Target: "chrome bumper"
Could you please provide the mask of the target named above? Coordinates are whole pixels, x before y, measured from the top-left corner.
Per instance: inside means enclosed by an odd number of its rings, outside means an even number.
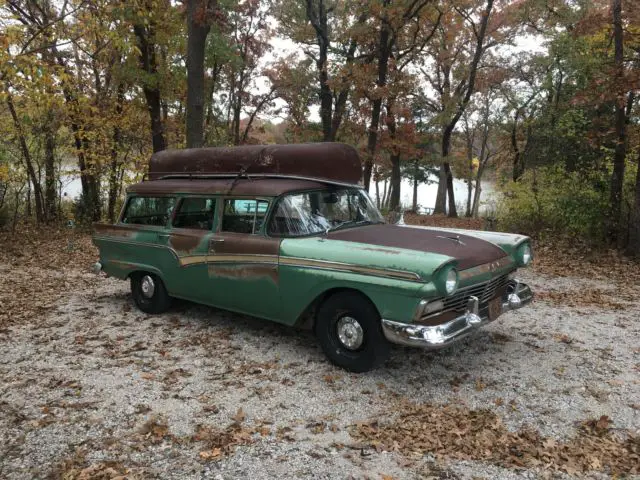
[[[446,323],[435,326],[425,326],[417,324],[409,324],[383,319],[382,323],[383,331],[388,341],[402,345],[422,347],[428,349],[436,349],[443,348],[465,337],[484,325],[494,320],[503,313],[521,308],[531,302],[533,298],[533,293],[528,285],[516,281],[512,281],[506,294],[502,297],[502,304],[498,315],[490,319],[487,312],[479,312],[479,301],[477,297],[470,297],[466,310],[464,314]]]

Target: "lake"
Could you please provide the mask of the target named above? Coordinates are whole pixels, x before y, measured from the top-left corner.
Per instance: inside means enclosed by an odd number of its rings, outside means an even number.
[[[428,184],[422,184],[418,186],[418,203],[420,207],[427,208],[434,208],[437,192],[437,177],[435,176],[431,179],[435,182]],[[487,181],[483,183],[481,195],[480,214],[493,209],[497,198],[497,193],[493,182]],[[68,171],[63,174],[63,193],[67,193],[67,198],[74,199],[80,195],[81,191],[81,183],[78,175],[72,172]],[[454,179],[454,191],[459,214],[463,214],[466,207],[467,191],[467,184],[462,180],[458,179]],[[408,208],[412,207],[413,188],[411,183],[407,180],[403,180],[401,187],[401,202],[404,208]],[[370,190],[370,197],[375,200],[375,184],[372,183]],[[380,185],[380,193],[382,196],[383,188],[383,182]]]

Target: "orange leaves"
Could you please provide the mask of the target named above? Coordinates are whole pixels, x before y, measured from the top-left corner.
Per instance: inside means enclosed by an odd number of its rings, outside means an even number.
[[[351,433],[357,440],[387,451],[397,450],[405,454],[430,452],[437,456],[465,460],[481,460],[508,466],[525,467],[542,466],[572,474],[594,470],[605,470],[613,474],[640,473],[639,438],[630,433],[626,435],[614,435],[611,430],[612,420],[606,416],[582,422],[577,436],[565,441],[542,437],[536,430],[524,429],[513,432],[506,428],[499,416],[490,410],[471,410],[466,407],[448,404],[444,405],[418,404],[405,401],[400,403],[396,409],[401,412],[393,421],[381,424],[376,420],[351,426]]]
[[[235,421],[223,430],[221,430],[213,426],[198,426],[197,431],[190,440],[205,443],[206,449],[198,453],[201,459],[207,461],[215,461],[227,455],[232,454],[236,446],[243,445],[247,445],[253,443],[253,434],[257,433],[263,436],[268,434],[269,430],[264,425],[260,425],[254,428],[246,428],[240,424],[247,418],[241,406],[232,418]]]

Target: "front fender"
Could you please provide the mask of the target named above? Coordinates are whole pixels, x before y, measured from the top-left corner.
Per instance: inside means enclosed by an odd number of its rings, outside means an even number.
[[[307,308],[319,297],[329,291],[336,289],[349,289],[357,291],[368,297],[383,318],[390,318],[402,321],[410,321],[418,305],[421,291],[425,285],[421,283],[357,274],[288,266],[281,266],[280,281],[283,309],[283,322],[292,326]]]

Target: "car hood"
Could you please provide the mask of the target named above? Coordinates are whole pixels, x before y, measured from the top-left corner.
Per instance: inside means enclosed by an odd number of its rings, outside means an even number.
[[[334,231],[329,233],[328,239],[346,242],[353,242],[391,248],[395,248],[442,255],[456,259],[458,270],[463,270],[494,261],[506,256],[507,252],[495,244],[477,237],[457,232],[449,232],[421,227],[403,226],[387,224],[379,224]]]

